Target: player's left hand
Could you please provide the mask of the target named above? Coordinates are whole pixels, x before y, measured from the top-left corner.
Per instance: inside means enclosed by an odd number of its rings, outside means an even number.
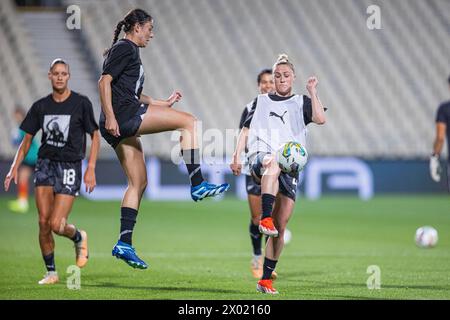
[[[317,92],[317,90],[318,80],[316,76],[313,76],[308,78],[306,88],[308,92],[311,96],[316,94]]]
[[[14,182],[17,186],[18,180],[18,172],[17,168],[11,168],[6,177],[5,176],[4,187],[6,192],[7,190],[8,192],[11,181],[15,181]]]
[[[233,157],[232,163],[230,164],[230,168],[231,170],[235,176],[239,176],[241,173],[242,168],[242,164],[239,161],[237,157]]]
[[[180,101],[182,97],[182,94],[178,91],[174,91],[171,95],[167,100],[168,103],[171,108],[175,103]]]
[[[86,192],[91,193],[94,189],[96,185],[96,181],[95,170],[93,169],[88,168],[85,173],[84,178],[84,183],[86,187]]]

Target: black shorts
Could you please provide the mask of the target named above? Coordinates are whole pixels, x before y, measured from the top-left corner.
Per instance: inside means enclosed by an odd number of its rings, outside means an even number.
[[[261,196],[261,185],[257,183],[251,175],[246,175],[246,186],[247,194],[250,195]]]
[[[100,121],[100,130],[101,134],[106,141],[115,149],[120,142],[122,140],[129,137],[135,136],[141,124],[142,120],[141,116],[147,112],[148,106],[147,104],[142,104],[134,115],[128,120],[119,124],[120,137],[115,137],[108,133],[105,128],[105,122],[102,118]]]
[[[64,194],[74,196],[78,196],[81,185],[82,173],[82,168],[81,161],[69,162],[54,161],[47,159],[39,158],[36,164],[34,180],[35,186],[52,186],[55,194]]]
[[[288,174],[281,172],[279,178],[278,177],[279,183],[279,192],[284,195],[288,197],[294,201],[296,200],[296,196],[298,180],[298,175],[294,177]],[[260,152],[262,153],[258,153],[251,163],[250,168],[252,176],[260,180],[263,174],[263,160],[265,156],[270,153],[266,153]]]

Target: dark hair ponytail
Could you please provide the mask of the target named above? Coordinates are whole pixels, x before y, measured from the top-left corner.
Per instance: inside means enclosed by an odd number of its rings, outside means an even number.
[[[116,29],[114,32],[114,36],[113,38],[112,45],[114,45],[118,40],[119,35],[122,30],[123,26],[125,25],[125,21],[121,20],[123,21],[121,21],[117,24]]]
[[[125,33],[129,33],[136,24],[145,24],[145,23],[153,20],[150,14],[145,11],[141,9],[136,9],[129,11],[126,15],[123,20],[118,23],[114,32],[113,39],[111,47],[117,42],[120,34],[123,28]],[[111,48],[105,50],[103,56],[106,56],[109,52]]]

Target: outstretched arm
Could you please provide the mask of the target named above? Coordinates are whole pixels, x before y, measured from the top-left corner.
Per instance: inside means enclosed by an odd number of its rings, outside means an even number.
[[[308,79],[306,88],[307,88],[308,93],[310,94],[312,107],[312,121],[317,124],[324,124],[326,120],[325,117],[325,113],[324,108],[319,98],[318,99],[317,88],[318,82],[317,78],[314,76]]]
[[[139,102],[145,104],[159,106],[172,107],[173,104],[181,100],[182,96],[182,94],[178,91],[174,91],[170,97],[166,100],[160,100],[154,99],[149,96],[142,94],[141,94]]]
[[[23,160],[27,154],[31,145],[33,139],[32,135],[27,133],[21,143],[18,150],[17,151],[14,159],[10,169],[6,177],[5,178],[4,185],[5,191],[8,191],[11,181],[12,179],[16,185],[18,182],[18,169],[20,166]]]

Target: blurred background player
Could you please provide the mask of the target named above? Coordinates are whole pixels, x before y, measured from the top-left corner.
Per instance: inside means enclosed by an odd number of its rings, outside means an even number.
[[[262,278],[257,283],[257,291],[270,294],[278,294],[277,290],[273,288],[271,276],[275,268],[284,246],[284,235],[286,227],[295,205],[298,175],[292,176],[281,172],[275,154],[280,145],[287,141],[296,141],[306,146],[306,127],[309,123],[324,124],[325,118],[324,109],[317,95],[317,88],[318,80],[314,77],[309,78],[306,87],[310,96],[292,94],[292,88],[295,77],[295,70],[287,55],[283,54],[278,57],[273,69],[275,85],[275,94],[266,94],[258,96],[249,113],[239,136],[235,154],[240,154],[245,148],[248,136],[248,151],[251,173],[254,178],[261,183],[262,205],[262,216],[259,225],[259,230],[270,237],[266,246]],[[231,167],[233,174],[240,175],[242,166],[235,157]]]
[[[81,160],[85,157],[86,139],[86,132],[91,136],[92,142],[88,165],[84,177],[87,192],[92,192],[96,184],[95,173],[95,166],[100,143],[98,129],[94,116],[92,105],[88,98],[68,89],[68,83],[70,76],[69,66],[63,59],[56,59],[51,64],[48,75],[53,90],[52,94],[40,99],[33,104],[19,128],[26,133],[3,184],[7,192],[11,181],[18,182],[18,170],[31,146],[33,137],[38,131],[42,129],[42,136],[35,173],[35,193],[36,203],[39,215],[39,242],[47,272],[38,284],[53,284],[59,281],[54,259],[55,243],[52,232],[70,239],[74,242],[77,266],[81,268],[85,266],[88,260],[87,233],[67,222],[75,197],[79,194],[82,173]],[[54,126],[49,126],[50,122],[58,124],[59,135],[54,135]]]
[[[102,75],[99,81],[99,87],[102,110],[100,118],[100,128],[102,135],[115,151],[117,156],[128,179],[128,187],[124,195],[121,205],[121,225],[119,239],[112,251],[112,255],[123,260],[133,268],[145,269],[149,266],[138,257],[132,244],[132,234],[141,200],[147,184],[147,172],[140,135],[150,134],[168,131],[181,130],[181,150],[191,182],[191,196],[194,201],[198,201],[204,198],[218,195],[228,190],[229,184],[216,185],[207,183],[203,178],[200,166],[200,158],[197,138],[195,130],[196,126],[196,118],[190,114],[170,108],[181,99],[181,93],[176,91],[166,100],[156,100],[142,93],[145,74],[140,57],[140,48],[145,48],[153,37],[153,19],[146,11],[139,9],[134,9],[127,13],[123,20],[117,24],[111,48],[105,52]],[[117,40],[123,28],[125,34],[124,38]]]
[[[440,155],[445,141],[445,137],[447,137],[448,154],[447,165],[447,185],[449,193],[450,191],[450,100],[441,104],[438,109],[436,117],[436,134],[433,147],[433,153],[430,159],[430,174],[432,178],[435,182],[439,182],[441,178],[441,173],[442,171],[440,163]],[[450,88],[450,75],[448,80],[449,90]]]
[[[29,207],[28,197],[29,195],[29,182],[30,178],[33,173],[36,163],[38,154],[39,144],[36,138],[34,138],[31,143],[30,148],[18,170],[17,199],[9,202],[8,206],[11,211],[19,213],[24,213],[28,211]],[[22,131],[19,127],[25,117],[26,113],[24,109],[17,105],[14,111],[14,118],[18,126],[13,135],[12,143],[17,149],[26,134],[23,130]]]

